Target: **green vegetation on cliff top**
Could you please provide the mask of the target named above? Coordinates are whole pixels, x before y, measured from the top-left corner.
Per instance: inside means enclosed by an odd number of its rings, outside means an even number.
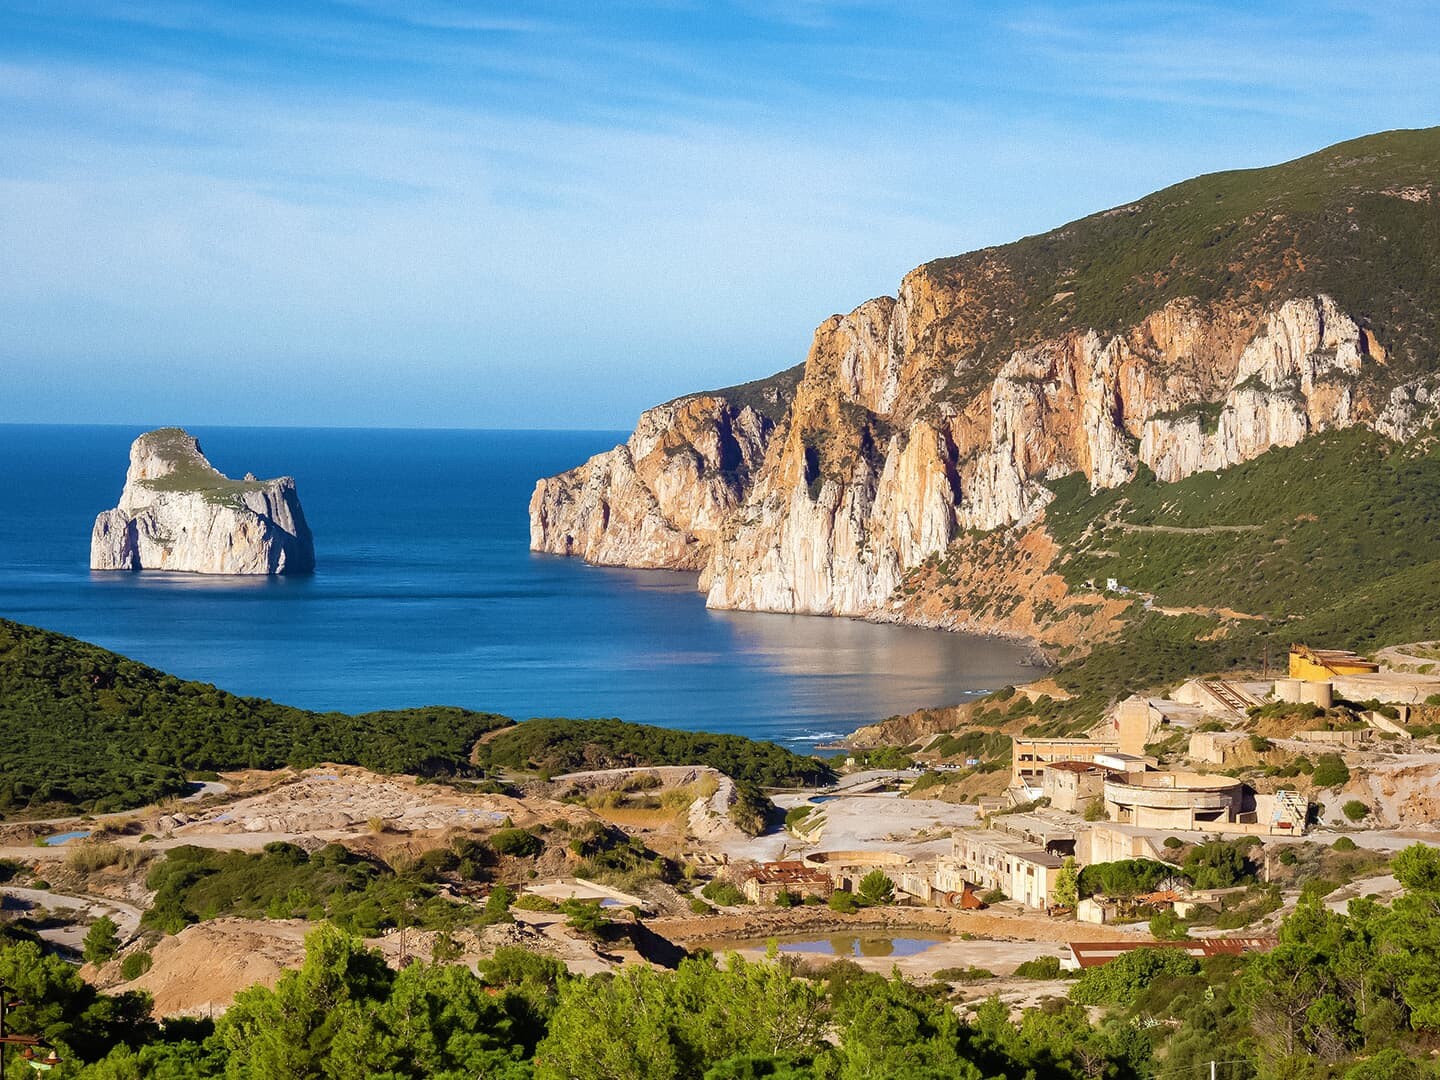
[[[142,436],[154,455],[170,462],[172,469],[166,475],[141,481],[144,488],[159,492],[198,492],[211,502],[236,505],[245,493],[264,490],[266,481],[246,479],[231,479],[207,463],[193,438],[181,428],[170,427],[153,430]]]
[[[804,373],[803,363],[764,378],[698,394],[688,394],[674,400],[711,395],[725,398],[738,410],[748,406],[761,415],[777,422],[784,416]]]
[[[1373,376],[1394,380],[1435,359],[1440,333],[1440,128],[1383,132],[1339,144],[1281,165],[1201,176],[1040,235],[927,264],[922,270],[946,285],[964,283],[966,300],[933,329],[943,335],[950,320],[966,324],[965,353],[952,358],[983,374],[1016,348],[1075,329],[1092,328],[1102,333],[1123,331],[1175,298],[1190,297],[1199,302],[1274,306],[1292,297],[1326,293],[1358,321],[1375,329],[1389,354],[1389,364]]]

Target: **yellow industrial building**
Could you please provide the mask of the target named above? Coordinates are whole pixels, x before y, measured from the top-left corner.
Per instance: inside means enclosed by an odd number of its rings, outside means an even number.
[[[1366,659],[1353,652],[1342,650],[1314,650],[1302,644],[1293,644],[1289,654],[1289,678],[1315,682],[1326,682],[1337,676],[1372,674],[1379,672],[1379,665]]]

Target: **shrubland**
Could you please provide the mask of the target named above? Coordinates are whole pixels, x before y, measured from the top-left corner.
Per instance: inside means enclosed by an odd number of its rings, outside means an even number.
[[[55,633],[0,619],[0,730],[0,813],[81,808],[97,812],[139,805],[188,791],[187,773],[240,768],[308,767],[324,761],[357,765],[383,773],[415,773],[426,777],[471,775],[470,750],[480,735],[510,722],[505,717],[456,708],[434,707],[357,714],[319,713],[228,693],[208,684],[182,680],[98,647]]]
[[[818,759],[797,755],[773,743],[753,741],[740,736],[686,731],[605,719],[573,720],[549,718],[526,721],[496,735],[476,748],[477,761],[486,768],[555,774],[573,771],[670,765],[707,765],[741,782],[770,787],[811,786],[834,780],[834,770]]]
[[[800,1080],[1046,1078],[1130,1080],[1160,1076],[1208,1076],[1211,1060],[1222,1080],[1419,1080],[1437,1075],[1430,1050],[1440,1037],[1440,851],[1417,845],[1396,856],[1392,868],[1404,891],[1388,906],[1358,898],[1343,912],[1329,911],[1314,889],[1280,925],[1278,947],[1267,953],[1199,960],[1172,948],[1142,948],[1077,976],[1064,998],[1052,998],[1016,1017],[997,997],[956,1009],[947,984],[969,982],[988,973],[959,968],[924,986],[863,971],[846,960],[811,970],[784,956],[758,962],[703,956],[682,960],[674,971],[634,966],[596,977],[573,977],[554,959],[504,947],[477,968],[418,961],[396,973],[373,951],[331,924],[311,932],[303,965],[272,988],[253,987],[217,1020],[154,1022],[144,994],[105,995],[82,983],[74,969],[27,941],[0,944],[0,976],[24,1002],[8,1016],[10,1030],[42,1035],[66,1060],[66,1075],[92,1080],[150,1077],[488,1077],[593,1080],[715,1080],[772,1077]],[[1024,973],[1047,980],[1061,974],[1051,957]]]

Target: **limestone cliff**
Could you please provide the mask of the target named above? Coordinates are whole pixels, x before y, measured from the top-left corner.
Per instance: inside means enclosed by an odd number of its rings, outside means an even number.
[[[723,396],[701,395],[646,412],[628,444],[538,486],[531,504],[532,546],[604,562],[697,569],[712,607],[863,616],[1028,636],[1067,611],[1066,586],[1051,570],[1058,556],[1042,531],[1053,482],[1078,472],[1095,492],[1124,484],[1146,468],[1164,483],[1232,466],[1323,431],[1364,424],[1402,442],[1440,419],[1440,378],[1434,369],[1440,310],[1427,283],[1440,266],[1431,177],[1440,174],[1440,130],[1371,137],[1272,169],[1206,177],[1027,240],[921,266],[904,277],[895,296],[875,299],[818,327],[797,387],[770,424],[736,412]],[[993,595],[982,610],[937,608],[933,560],[947,551],[971,584],[964,595],[1042,589],[1044,604]],[[1097,601],[1083,631],[1104,633],[1117,611]],[[717,445],[737,445],[731,470],[719,467]],[[998,533],[1005,542],[979,543],[976,533]],[[1393,196],[1393,190],[1425,192],[1425,199]],[[1418,238],[1399,252],[1393,236]]]
[[[765,381],[674,400],[644,413],[628,441],[563,474],[538,481],[530,503],[531,549],[563,555],[578,555],[595,564],[697,570],[707,561],[717,531],[739,505],[765,452],[775,421],[789,404],[799,375],[798,368]]]
[[[133,442],[125,484],[117,507],[98,514],[92,534],[90,566],[95,570],[164,570],[233,575],[305,573],[314,569],[313,539],[303,514],[293,478],[232,480],[215,469],[203,454],[197,441],[181,428],[166,428],[143,434]]]

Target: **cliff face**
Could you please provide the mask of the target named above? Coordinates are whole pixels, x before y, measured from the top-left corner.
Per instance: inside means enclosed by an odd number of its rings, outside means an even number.
[[[1060,555],[1039,535],[1052,481],[1080,472],[1094,491],[1121,486],[1145,467],[1164,483],[1238,464],[1321,431],[1364,424],[1402,442],[1440,418],[1440,395],[1431,330],[1437,313],[1409,293],[1440,263],[1440,252],[1424,246],[1391,279],[1357,284],[1354,260],[1395,261],[1390,235],[1401,221],[1435,233],[1432,204],[1374,189],[1373,160],[1338,148],[1295,164],[1195,181],[1031,240],[920,267],[905,277],[896,295],[873,300],[818,327],[798,387],[772,425],[737,412],[722,396],[702,395],[647,412],[629,442],[567,474],[539,482],[531,507],[532,547],[627,565],[698,569],[712,607],[877,617],[1027,635],[1066,604],[1060,578],[1042,616],[1027,610],[937,611],[920,568],[977,531],[1014,534],[1021,542],[975,547],[973,581],[1035,585]],[[1412,155],[1392,168],[1440,172],[1440,133],[1426,132],[1397,144]],[[740,448],[729,471],[717,466],[716,446],[727,440]],[[1101,606],[1092,631],[1112,619]]]
[[[1249,460],[1273,446],[1292,445],[1313,431],[1350,425],[1377,412],[1359,389],[1362,365],[1371,361],[1369,338],[1326,296],[1292,300],[1261,314],[1232,309],[1201,311],[1179,300],[1125,333],[1103,338],[1093,330],[1079,331],[1013,352],[990,382],[961,407],[945,400],[920,407],[940,380],[910,350],[905,328],[920,321],[916,312],[872,323],[852,315],[821,327],[782,438],[774,440],[754,486],[715,544],[703,579],[711,606],[852,615],[876,614],[909,570],[949,547],[961,532],[1029,524],[1051,498],[1044,481],[1080,471],[1097,490],[1127,482],[1142,463],[1165,482]],[[889,358],[856,367],[869,378],[837,378],[835,359],[876,350],[884,342]],[[870,302],[858,311],[905,310],[886,303]]]
[[[628,441],[565,473],[538,481],[529,506],[531,550],[582,557],[595,564],[697,570],[706,563],[717,531],[741,503],[767,447],[775,426],[774,415],[782,413],[792,398],[798,373],[790,371],[765,382],[678,399],[644,412]]]
[[[1325,296],[1292,299],[1269,310],[1206,309],[1178,300],[1120,335],[1081,330],[1013,352],[966,403],[936,397],[954,375],[916,346],[910,331],[949,307],[934,286],[907,280],[899,301],[882,297],[820,326],[789,409],[778,424],[707,394],[647,411],[629,442],[566,474],[540,481],[531,503],[531,547],[608,564],[700,570],[712,607],[868,616],[880,614],[905,575],[967,531],[1030,524],[1051,498],[1045,481],[1081,471],[1097,489],[1130,481],[1141,464],[1166,482],[1249,460],[1274,446],[1292,445],[1312,432],[1375,420],[1390,404],[1369,399],[1360,376],[1378,361],[1379,342]],[[1401,439],[1418,425],[1392,408],[1386,424]]]
[[[132,570],[151,569],[237,575],[305,573],[314,569],[313,541],[291,476],[262,481],[249,476],[237,481],[224,476],[207,461],[194,437],[179,429],[169,428],[143,434],[133,442],[125,484],[117,507],[98,514],[92,534],[90,566],[95,570]]]

